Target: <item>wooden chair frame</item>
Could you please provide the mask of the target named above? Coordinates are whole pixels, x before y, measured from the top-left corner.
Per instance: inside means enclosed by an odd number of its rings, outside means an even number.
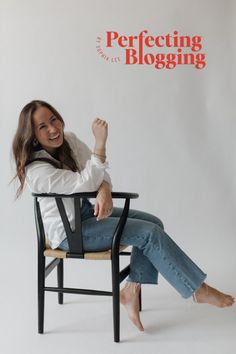
[[[68,288],[64,287],[64,269],[63,258],[74,258],[81,259],[85,258],[96,259],[105,259],[97,257],[101,252],[96,252],[90,253],[90,257],[86,257],[86,253],[83,248],[82,225],[81,214],[81,200],[84,198],[96,198],[98,192],[85,192],[67,195],[47,193],[40,194],[32,193],[34,200],[34,207],[38,244],[38,333],[43,333],[44,329],[44,309],[45,291],[58,292],[58,303],[63,305],[63,293],[112,296],[113,300],[113,312],[114,342],[120,342],[120,302],[119,298],[120,284],[128,275],[130,270],[130,265],[126,266],[123,270],[120,271],[119,255],[129,256],[131,252],[125,252],[120,249],[120,241],[127,218],[130,204],[130,199],[138,198],[138,194],[134,193],[112,192],[112,198],[120,198],[125,199],[124,207],[115,231],[113,237],[111,250],[107,253],[107,259],[111,259],[112,277],[112,291],[105,291],[88,289]],[[68,241],[69,247],[69,253],[58,249],[49,251],[46,247],[46,238],[39,201],[40,197],[49,198],[55,198],[59,213],[63,223]],[[74,198],[75,222],[75,230],[71,230],[70,224],[66,214],[62,198]],[[51,287],[45,286],[45,280],[55,267],[57,267],[57,287]],[[55,257],[46,267],[46,256]],[[140,292],[139,303],[141,312],[141,290]]]

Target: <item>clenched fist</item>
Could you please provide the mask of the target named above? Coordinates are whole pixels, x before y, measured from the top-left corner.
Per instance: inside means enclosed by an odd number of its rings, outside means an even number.
[[[97,118],[93,121],[92,126],[92,131],[95,137],[96,143],[99,145],[104,146],[106,143],[107,138],[108,134],[108,125],[106,121],[98,118]]]

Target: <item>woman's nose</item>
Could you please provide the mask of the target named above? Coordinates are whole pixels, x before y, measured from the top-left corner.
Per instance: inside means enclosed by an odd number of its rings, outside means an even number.
[[[50,124],[49,124],[48,128],[48,132],[51,133],[53,133],[57,131],[56,127],[54,125]]]

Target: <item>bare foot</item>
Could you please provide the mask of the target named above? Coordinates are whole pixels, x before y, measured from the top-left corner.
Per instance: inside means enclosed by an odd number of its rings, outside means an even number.
[[[128,313],[129,318],[140,331],[144,331],[144,329],[142,324],[140,320],[139,311],[139,294],[141,285],[138,283],[126,282],[126,283],[124,287],[120,292],[120,302],[125,306]]]
[[[200,303],[206,303],[219,307],[225,307],[232,306],[234,302],[234,298],[231,295],[225,294],[221,292],[216,289],[211,287],[205,283],[203,283],[199,289],[193,294],[193,298],[195,302]]]

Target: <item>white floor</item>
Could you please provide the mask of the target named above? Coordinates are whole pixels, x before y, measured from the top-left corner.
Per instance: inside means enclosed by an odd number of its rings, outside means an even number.
[[[236,305],[227,309],[220,309],[206,305],[198,305],[193,303],[191,299],[184,300],[160,276],[159,286],[143,285],[143,309],[141,316],[145,331],[141,333],[130,323],[123,308],[121,308],[121,343],[113,343],[112,310],[111,297],[88,296],[65,294],[65,302],[62,306],[57,304],[57,293],[46,293],[45,316],[45,331],[43,335],[37,334],[37,317],[36,274],[36,268],[27,271],[25,265],[19,265],[19,269],[26,272],[24,280],[20,280],[19,274],[11,281],[5,279],[1,296],[1,316],[0,323],[1,353],[5,354],[52,353],[96,353],[100,354],[113,353],[131,353],[136,354],[148,352],[161,354],[168,353],[190,353],[225,354],[236,353]],[[75,277],[75,265],[71,265],[65,270],[66,286],[89,287],[91,280],[82,278],[82,272],[79,271],[77,282],[71,280]],[[92,272],[92,281],[96,283],[97,288],[109,290],[105,279],[99,288],[97,270]],[[236,294],[236,288],[226,289],[228,281],[222,278],[220,281],[224,290]],[[55,284],[55,279],[53,273],[47,280],[47,284]],[[101,267],[99,272],[106,270]]]

